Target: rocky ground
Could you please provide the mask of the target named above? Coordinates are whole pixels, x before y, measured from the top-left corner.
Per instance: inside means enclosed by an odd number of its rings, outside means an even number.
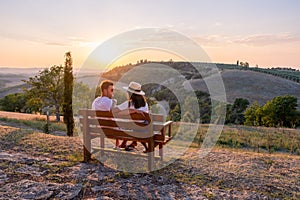
[[[300,157],[283,154],[260,154],[246,151],[216,148],[205,157],[200,159],[196,149],[190,149],[183,157],[167,167],[155,172],[134,174],[123,172],[108,168],[97,161],[93,161],[89,163],[82,163],[81,142],[80,138],[73,138],[43,134],[36,131],[12,127],[8,124],[0,123],[0,199],[252,199],[300,199]]]

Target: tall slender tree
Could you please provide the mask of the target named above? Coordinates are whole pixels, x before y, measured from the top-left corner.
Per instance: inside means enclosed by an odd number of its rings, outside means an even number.
[[[67,52],[65,55],[64,77],[64,91],[63,96],[64,96],[63,100],[64,100],[63,104],[64,120],[65,125],[66,123],[67,131],[67,135],[69,136],[73,136],[74,128],[74,122],[72,104],[73,86],[74,82],[73,84],[74,79],[73,74],[72,59],[71,52]]]

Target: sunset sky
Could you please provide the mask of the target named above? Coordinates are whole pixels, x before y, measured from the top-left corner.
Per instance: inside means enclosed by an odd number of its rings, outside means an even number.
[[[39,1],[29,0],[2,0],[0,6],[0,67],[48,67],[55,64],[63,64],[64,53],[68,51],[72,52],[75,67],[80,67],[89,54],[99,45],[115,35],[131,30],[150,27],[165,28],[176,31],[196,41],[207,53],[213,62],[224,63],[236,63],[237,60],[250,62],[250,66],[272,67],[286,66],[300,69],[300,17],[299,13],[300,7],[300,1],[294,0],[253,0],[249,1],[235,0],[217,0],[213,1],[191,0],[187,1],[175,0],[148,1],[144,0],[99,0],[91,1],[43,0]],[[171,55],[162,54],[158,51],[150,54],[140,53],[122,60],[122,62],[133,62],[138,58],[151,60],[174,59]]]

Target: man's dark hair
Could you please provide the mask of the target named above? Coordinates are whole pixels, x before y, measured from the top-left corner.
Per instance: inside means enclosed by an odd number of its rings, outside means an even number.
[[[100,96],[101,96],[102,92],[103,94],[104,89],[108,89],[109,86],[113,86],[114,84],[113,82],[108,80],[105,80],[103,81],[99,84],[101,85],[96,88],[95,97],[96,98]]]
[[[129,103],[128,107],[131,107],[129,106],[133,105],[135,109],[139,109],[137,108],[144,107],[146,104],[146,100],[144,96],[133,93],[128,92],[130,100]]]

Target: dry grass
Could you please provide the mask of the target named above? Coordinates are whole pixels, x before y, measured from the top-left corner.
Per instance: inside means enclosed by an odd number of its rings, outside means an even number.
[[[275,128],[259,127],[247,126],[235,125],[233,126],[224,126],[221,134],[216,143],[216,145],[220,147],[240,149],[257,152],[266,153],[283,153],[295,155],[300,155],[300,129],[282,128]],[[179,131],[179,133],[183,143],[186,141],[192,141],[191,147],[196,148],[200,147],[203,141],[207,135],[207,131],[209,126],[208,124],[201,124],[194,139],[185,132]],[[180,125],[180,123],[174,123],[173,129],[173,133],[177,133],[178,128]]]
[[[69,160],[71,155],[77,157],[81,152],[81,146],[82,144],[80,138],[76,137],[72,137],[56,136],[42,133],[31,130],[27,130],[6,126],[0,126],[0,142],[1,140],[0,146],[2,150],[13,151],[27,153],[34,156],[38,156],[42,155],[57,158],[63,160]],[[75,158],[70,158],[73,160]]]
[[[44,120],[45,122],[46,118],[46,115],[32,114],[21,113],[11,112],[0,111],[0,118],[16,119],[21,120]],[[55,121],[55,116],[50,116],[50,121]]]

